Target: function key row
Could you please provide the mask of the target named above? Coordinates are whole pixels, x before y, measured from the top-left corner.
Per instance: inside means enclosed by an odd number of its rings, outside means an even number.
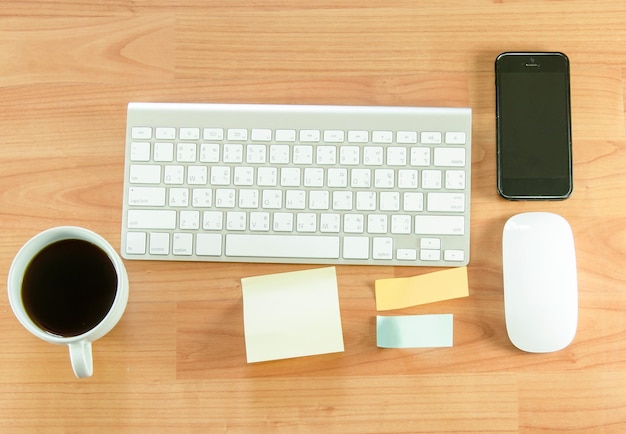
[[[178,128],[168,127],[132,127],[130,137],[134,140],[149,140],[153,138],[160,140],[186,140],[227,141],[279,142],[330,143],[366,143],[389,144],[394,143],[394,134],[396,144],[439,144],[462,145],[466,144],[466,132],[449,132],[425,131],[421,132],[411,131],[380,131],[354,130],[345,131],[341,130],[328,130],[306,129],[296,131],[292,129],[233,129],[213,128]]]
[[[462,147],[451,147],[439,146],[432,149],[427,146],[392,146],[370,145],[360,146],[353,144],[334,145],[326,144],[316,146],[308,144],[297,144],[292,146],[287,144],[259,144],[209,143],[179,142],[175,144],[171,142],[157,142],[152,145],[150,142],[131,142],[129,158],[134,162],[148,162],[153,158],[155,162],[216,163],[236,164],[240,163],[257,164],[269,164],[328,165],[357,166],[361,164],[367,166],[381,166],[385,164],[392,166],[410,166],[464,167],[466,163],[466,149]]]

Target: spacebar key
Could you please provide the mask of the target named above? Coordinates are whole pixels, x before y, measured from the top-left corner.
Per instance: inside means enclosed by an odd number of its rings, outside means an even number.
[[[265,235],[247,234],[249,235],[237,234],[228,234],[226,237],[226,256],[239,257],[295,258],[305,258],[334,259],[339,258],[339,237],[328,236]]]

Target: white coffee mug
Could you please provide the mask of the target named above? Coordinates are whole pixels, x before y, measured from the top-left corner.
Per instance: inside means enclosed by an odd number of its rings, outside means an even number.
[[[117,324],[126,308],[129,292],[128,276],[122,260],[110,244],[101,236],[87,229],[71,226],[50,228],[34,236],[17,253],[10,268],[8,276],[8,292],[10,305],[19,322],[31,333],[47,342],[68,345],[71,364],[75,375],[80,378],[89,377],[93,374],[92,343],[106,334]]]

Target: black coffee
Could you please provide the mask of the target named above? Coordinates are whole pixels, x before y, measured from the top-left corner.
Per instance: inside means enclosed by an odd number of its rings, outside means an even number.
[[[42,250],[32,259],[25,272],[22,285],[22,298],[26,311],[31,319],[41,328],[53,334],[65,337],[75,336],[85,333],[101,322],[112,306],[117,290],[117,275],[113,264],[107,255],[98,247],[86,241],[73,239],[59,241],[49,245]]]

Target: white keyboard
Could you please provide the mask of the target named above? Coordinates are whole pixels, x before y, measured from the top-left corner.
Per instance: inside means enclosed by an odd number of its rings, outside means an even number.
[[[127,259],[195,261],[444,266],[463,266],[469,262],[471,154],[471,110],[467,108],[436,108],[153,103],[132,103],[128,104],[121,253]]]

